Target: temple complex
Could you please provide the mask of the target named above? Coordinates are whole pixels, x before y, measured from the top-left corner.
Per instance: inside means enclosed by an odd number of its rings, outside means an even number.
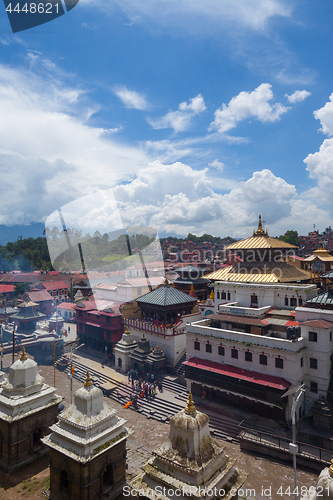
[[[3,381],[0,391],[0,464],[6,471],[13,471],[38,458],[44,453],[48,453],[48,448],[42,444],[41,438],[48,434],[50,426],[56,422],[59,402],[63,399],[55,394],[55,389],[43,383],[43,378],[39,375],[36,361],[27,358],[24,347],[23,346],[21,357],[10,367],[8,380]]]
[[[117,412],[104,402],[102,391],[94,386],[87,369],[86,381],[83,386],[75,392],[74,403],[59,415],[59,422],[51,427],[52,433],[42,441],[50,448],[50,500],[105,499],[113,499],[121,492],[126,480],[126,440],[130,433],[124,425],[125,420],[117,416]]]
[[[11,316],[11,320],[14,320],[17,325],[18,332],[23,333],[31,333],[35,331],[37,321],[44,319],[46,315],[37,310],[38,304],[30,301],[27,301],[17,305],[17,307],[19,310],[18,312]]]
[[[241,257],[242,261],[231,266],[221,269],[209,274],[205,277],[211,280],[216,281],[246,282],[265,283],[290,283],[295,282],[306,283],[312,278],[308,271],[301,269],[280,260],[288,251],[297,250],[295,246],[275,238],[269,236],[267,230],[265,231],[262,226],[261,215],[259,215],[258,230],[254,231],[252,236],[234,243],[226,247],[225,250],[232,251],[237,255]]]
[[[142,498],[154,500],[158,491],[162,499],[199,499],[203,500],[217,498],[225,500],[238,499],[238,491],[246,480],[247,474],[235,468],[235,461],[225,454],[225,447],[222,442],[211,437],[209,429],[209,419],[207,415],[197,411],[190,392],[186,408],[170,418],[170,431],[168,440],[153,451],[153,457],[142,467],[143,472],[134,478],[130,485]]]
[[[139,342],[143,334],[149,342],[151,348],[159,347],[165,354],[168,365],[173,366],[181,359],[185,352],[186,344],[186,340],[185,329],[188,322],[201,318],[197,304],[198,299],[188,294],[184,293],[172,286],[165,279],[165,283],[151,292],[138,298],[131,304],[126,304],[122,307],[123,321],[135,340]]]

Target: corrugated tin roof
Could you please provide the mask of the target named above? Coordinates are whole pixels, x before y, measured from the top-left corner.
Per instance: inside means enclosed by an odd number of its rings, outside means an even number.
[[[333,270],[329,272],[322,275],[321,277],[324,278],[333,279]]]
[[[197,299],[168,285],[164,285],[136,299],[136,301],[139,305],[142,304],[147,304],[163,306],[177,305],[184,304],[197,301]]]
[[[323,304],[332,305],[333,305],[333,290],[330,290],[317,296],[307,301],[307,303]]]

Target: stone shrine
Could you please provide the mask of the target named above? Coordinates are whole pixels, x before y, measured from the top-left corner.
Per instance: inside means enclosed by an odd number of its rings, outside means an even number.
[[[74,403],[59,415],[59,422],[51,427],[52,433],[42,441],[50,448],[50,500],[73,499],[71,500],[113,499],[121,492],[126,480],[126,440],[130,433],[124,425],[125,420],[117,416],[117,412],[104,402],[102,391],[94,386],[87,369],[87,376],[84,385],[75,392]]]
[[[190,392],[185,409],[174,415],[170,420],[170,433],[167,441],[153,451],[153,457],[142,467],[143,472],[134,478],[130,486],[142,498],[153,500],[159,494],[161,498],[173,500],[177,498],[183,500],[191,498],[201,500],[219,498],[224,500],[237,499],[239,490],[247,478],[247,474],[234,468],[235,460],[227,456],[224,451],[225,447],[222,442],[211,437],[209,429],[209,417],[196,409]]]
[[[12,471],[40,457],[41,454],[48,453],[48,448],[41,442],[41,437],[47,435],[49,431],[49,427],[57,421],[58,405],[63,399],[55,394],[55,389],[43,383],[43,378],[39,375],[36,361],[27,358],[24,347],[20,359],[13,363],[9,371],[9,378],[2,383],[0,391],[0,466],[8,471]]]

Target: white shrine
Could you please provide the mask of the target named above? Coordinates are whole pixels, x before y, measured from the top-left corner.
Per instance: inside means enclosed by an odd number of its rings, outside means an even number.
[[[117,411],[109,407],[104,401],[102,391],[93,385],[87,369],[87,377],[83,387],[75,391],[74,403],[59,415],[59,422],[51,427],[52,433],[42,441],[50,448],[50,499],[105,498],[112,499],[120,493],[125,483],[126,461],[126,440],[130,433],[124,425],[125,420],[117,416]]]
[[[56,396],[54,388],[44,384],[44,379],[39,375],[37,363],[33,360],[27,358],[24,347],[20,359],[13,363],[9,371],[9,377],[2,382],[0,392],[0,465],[10,471],[14,470],[37,458],[48,450],[41,441],[41,437],[49,433],[49,427],[57,421],[58,405],[62,400],[61,396]]]
[[[166,500],[177,498],[184,500],[193,499],[203,500],[217,498],[228,500],[238,498],[238,492],[248,476],[245,472],[237,470],[234,466],[235,460],[227,456],[224,451],[225,447],[222,442],[211,437],[209,429],[209,417],[203,413],[197,411],[190,392],[186,408],[170,418],[170,433],[167,441],[153,451],[153,457],[142,467],[143,472],[134,478],[130,486],[139,495],[152,500],[159,495]]]

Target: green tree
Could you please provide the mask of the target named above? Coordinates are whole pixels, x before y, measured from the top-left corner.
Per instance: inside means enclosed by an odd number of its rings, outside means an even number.
[[[295,230],[287,230],[285,234],[284,235],[279,237],[280,240],[296,246],[297,246],[300,244],[300,240],[298,234],[299,233]]]

